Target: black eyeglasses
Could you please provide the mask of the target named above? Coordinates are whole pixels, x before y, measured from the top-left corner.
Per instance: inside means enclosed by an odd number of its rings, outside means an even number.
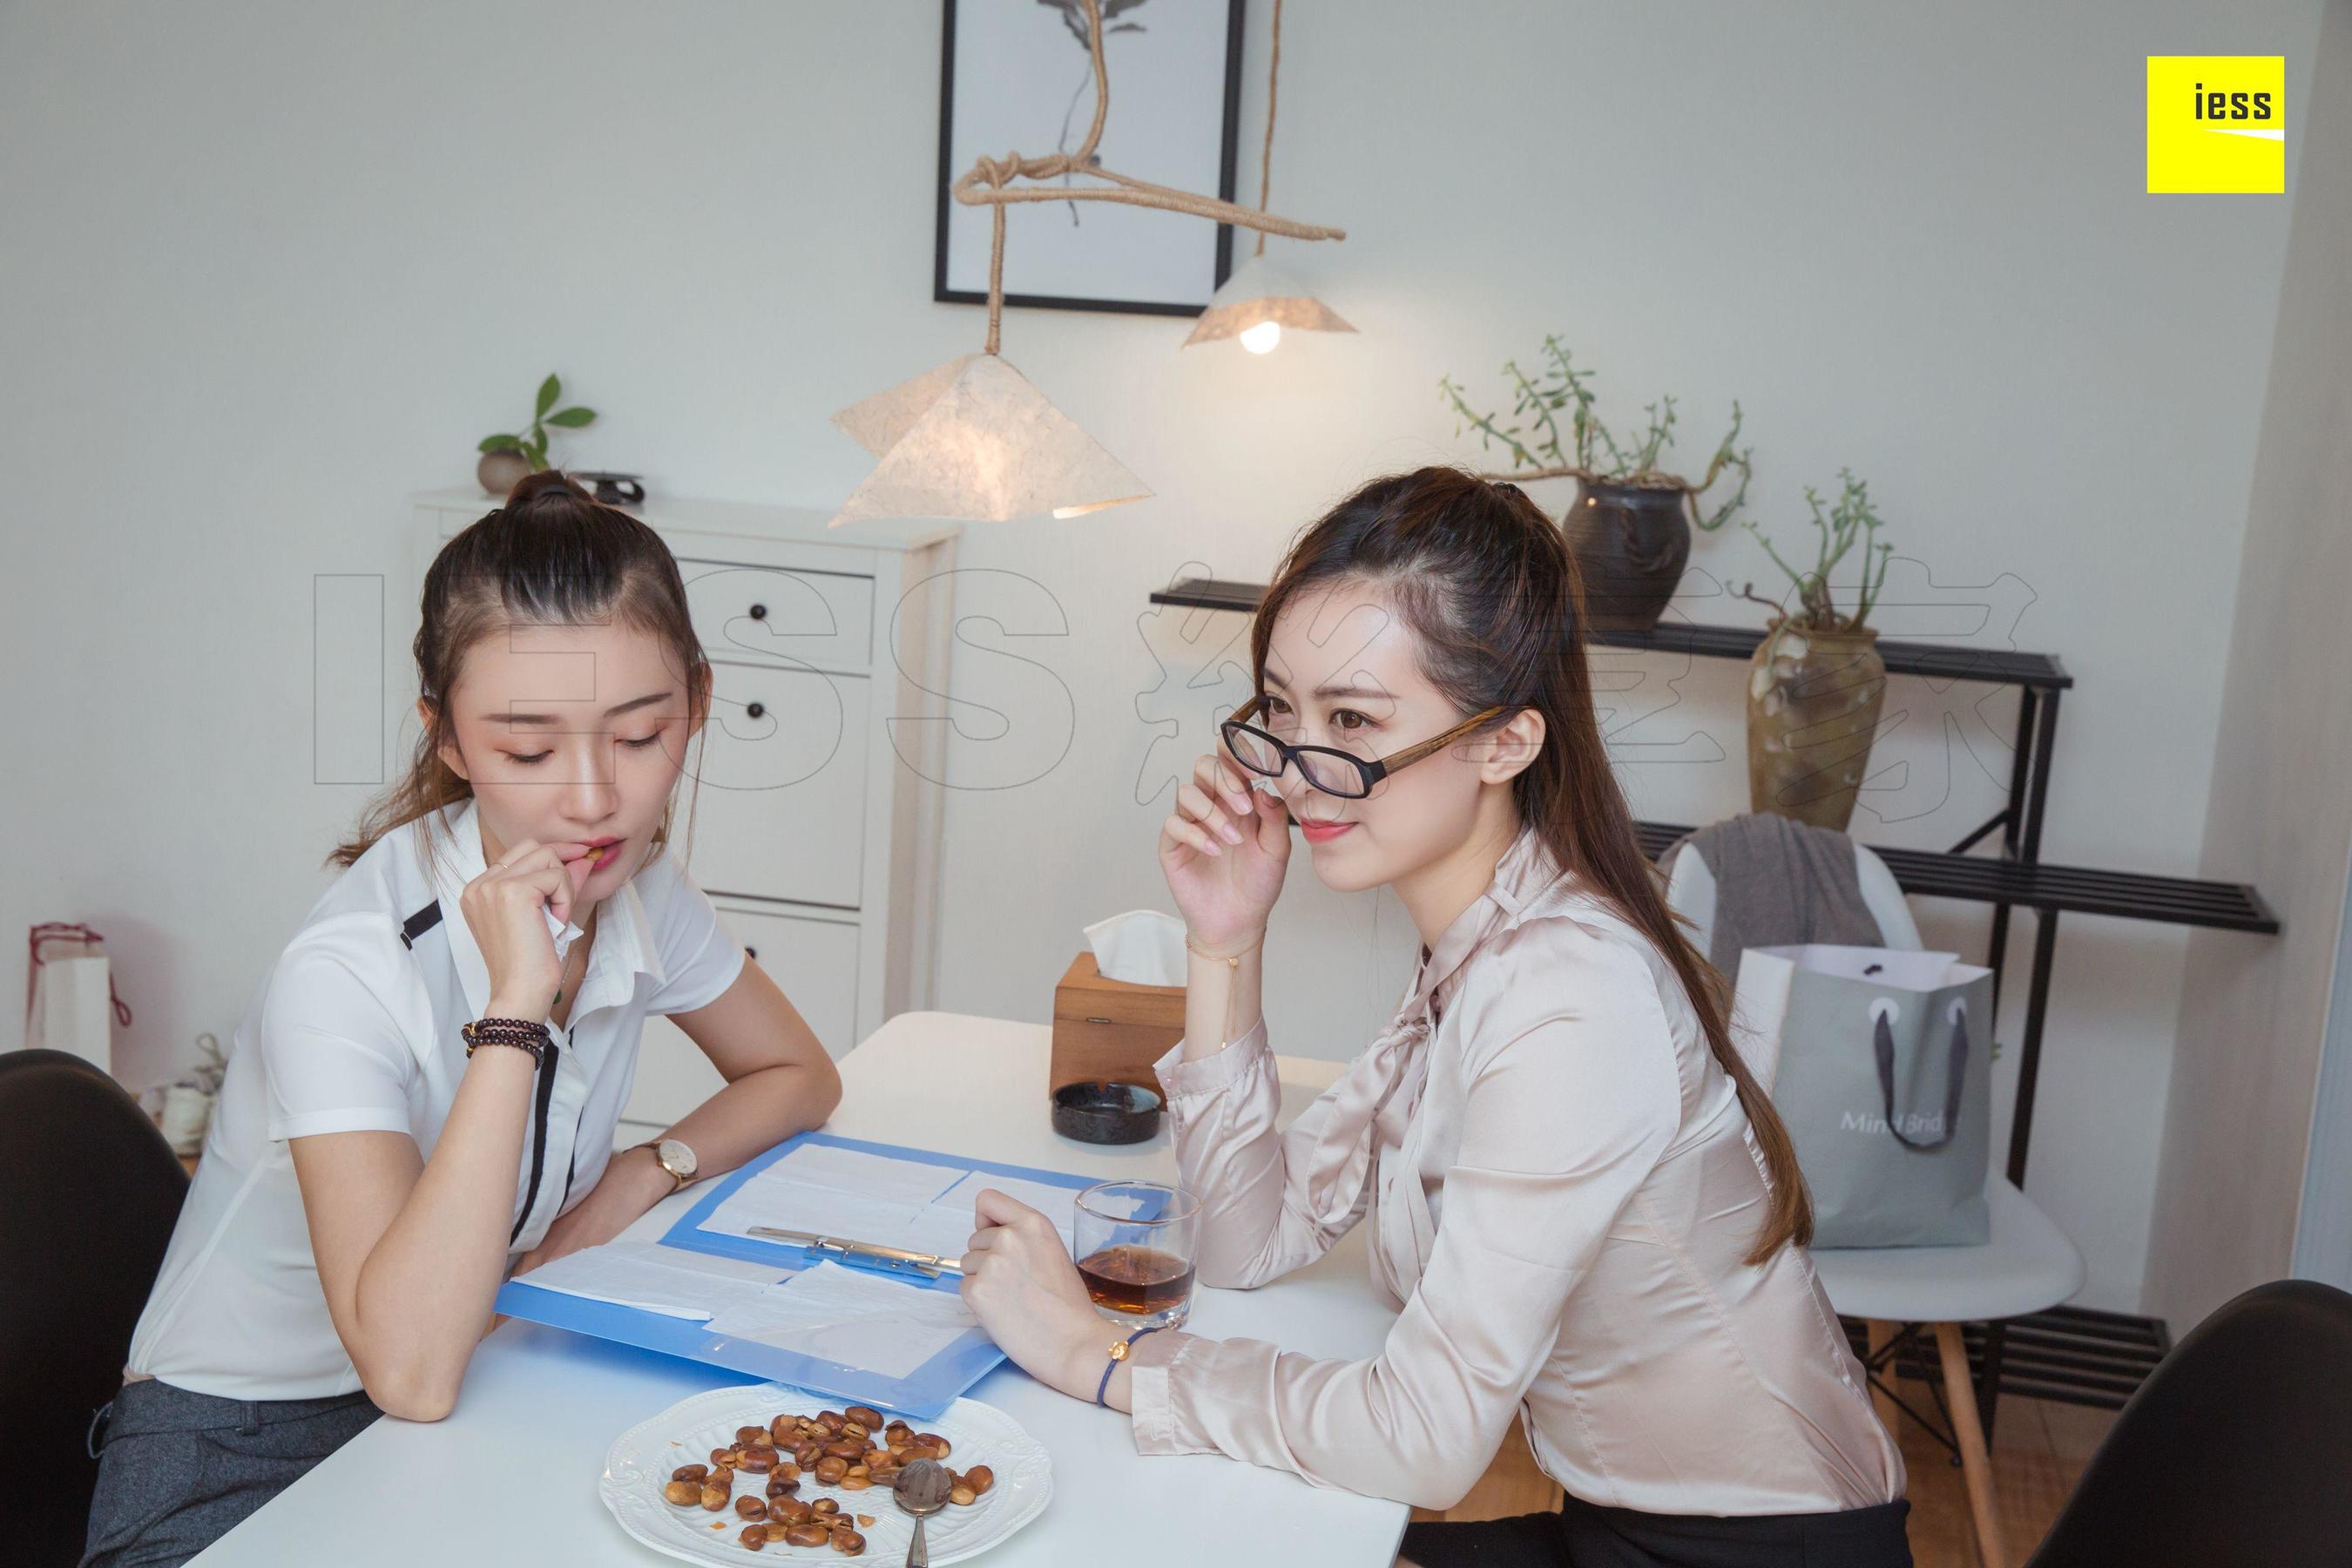
[[[1491,707],[1437,736],[1379,759],[1366,759],[1332,747],[1292,744],[1246,722],[1264,704],[1263,697],[1252,699],[1221,725],[1225,746],[1239,763],[1258,774],[1277,778],[1288,764],[1297,764],[1305,782],[1318,790],[1345,798],[1364,798],[1381,779],[1454,742],[1508,710],[1502,707]]]

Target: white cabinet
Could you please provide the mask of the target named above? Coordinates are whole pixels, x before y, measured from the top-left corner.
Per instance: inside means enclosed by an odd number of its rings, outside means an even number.
[[[680,785],[691,797],[694,838],[690,867],[705,891],[768,899],[787,890],[793,901],[849,910],[863,908],[865,820],[869,800],[866,739],[872,729],[869,677],[815,670],[759,668],[714,662],[714,710],[698,747],[688,750],[694,775]]]
[[[891,1016],[931,1005],[940,800],[956,526],[911,521],[825,527],[825,511],[656,498],[632,510],[664,537],[677,559],[696,630],[715,671],[714,710],[680,786],[679,837],[690,874],[835,1057]],[[649,1019],[620,1144],[657,1135],[719,1087],[718,1072],[673,1024]],[[496,504],[472,489],[416,497],[416,584],[443,543]]]

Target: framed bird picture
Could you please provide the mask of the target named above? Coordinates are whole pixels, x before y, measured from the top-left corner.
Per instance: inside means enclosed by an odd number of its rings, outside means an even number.
[[[1088,14],[1083,0],[944,0],[934,300],[984,305],[992,240],[991,208],[956,203],[949,187],[982,155],[1039,157],[1082,147],[1097,110]],[[1234,191],[1244,0],[1099,0],[1109,104],[1095,160],[1135,179],[1232,200]],[[1233,228],[1184,214],[1084,198],[1010,205],[1003,278],[1006,302],[1020,306],[1196,316],[1232,269]],[[1091,183],[1067,175],[1075,189]]]

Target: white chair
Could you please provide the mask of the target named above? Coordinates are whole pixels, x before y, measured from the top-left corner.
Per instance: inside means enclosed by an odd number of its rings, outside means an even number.
[[[1891,1429],[1898,1414],[1889,1392],[1898,1339],[1915,1328],[1932,1334],[1937,1349],[1983,1568],[2008,1568],[1985,1438],[1961,1331],[1965,1322],[1994,1322],[2046,1310],[2070,1300],[2084,1282],[2082,1257],[2059,1227],[2014,1184],[1994,1171],[1985,1188],[1991,1232],[1983,1246],[1820,1249],[1811,1253],[1816,1270],[1836,1311],[1867,1322],[1874,1405]],[[1856,872],[1864,903],[1879,925],[1885,946],[1916,950],[1924,946],[1904,895],[1882,859],[1856,843]],[[1714,875],[1691,845],[1676,855],[1666,892],[1670,905],[1696,927],[1693,939],[1703,953],[1708,948],[1718,896]],[[1737,1036],[1747,1065],[1769,1091],[1777,1071],[1780,1041]]]

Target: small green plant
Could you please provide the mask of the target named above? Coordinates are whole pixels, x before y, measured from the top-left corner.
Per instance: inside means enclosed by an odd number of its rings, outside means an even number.
[[[1846,469],[1840,469],[1842,490],[1835,503],[1829,503],[1809,485],[1805,492],[1817,534],[1817,557],[1811,568],[1801,572],[1788,563],[1752,518],[1744,524],[1796,586],[1799,606],[1792,614],[1785,605],[1754,594],[1754,583],[1744,584],[1740,596],[1769,606],[1786,626],[1809,631],[1852,631],[1863,628],[1883,589],[1893,544],[1877,541],[1877,531],[1884,525],[1868,497],[1866,483]],[[1834,605],[1831,574],[1859,545],[1861,553],[1860,576],[1852,616],[1840,616]]]
[[[1571,353],[1555,333],[1543,342],[1544,366],[1532,377],[1513,359],[1502,366],[1516,395],[1510,415],[1478,413],[1450,376],[1441,378],[1441,394],[1457,414],[1456,434],[1475,427],[1486,451],[1499,444],[1511,457],[1515,478],[1571,477],[1591,481],[1681,489],[1692,498],[1693,522],[1705,531],[1717,530],[1743,505],[1751,471],[1752,447],[1734,449],[1743,417],[1735,401],[1730,426],[1699,483],[1664,470],[1658,465],[1674,440],[1675,400],[1668,395],[1644,406],[1646,427],[1638,438],[1619,440],[1595,410],[1594,373],[1573,365]],[[1695,499],[1710,489],[1727,469],[1738,473],[1738,488],[1711,516],[1701,511]],[[1559,417],[1565,410],[1570,426],[1564,437]]]
[[[596,416],[594,410],[579,405],[556,409],[562,390],[559,376],[551,373],[539,388],[533,419],[526,431],[519,434],[495,434],[481,439],[478,449],[484,454],[499,451],[517,452],[525,457],[534,473],[547,468],[548,426],[578,429],[593,423]]]

